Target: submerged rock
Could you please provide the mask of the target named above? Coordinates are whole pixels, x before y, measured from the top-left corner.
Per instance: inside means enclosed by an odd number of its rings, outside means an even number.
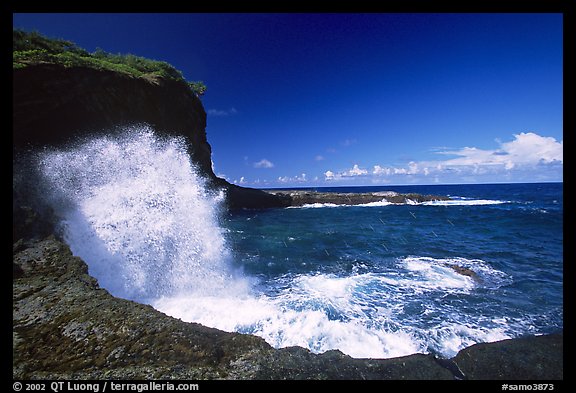
[[[459,274],[465,276],[469,277],[476,281],[481,281],[481,280],[478,274],[473,270],[469,268],[461,266],[454,264],[448,264],[448,268],[449,267]]]

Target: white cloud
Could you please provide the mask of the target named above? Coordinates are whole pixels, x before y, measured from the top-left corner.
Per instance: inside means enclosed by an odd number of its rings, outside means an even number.
[[[321,161],[325,160],[325,157],[321,155],[318,155],[315,157],[315,161]]]
[[[515,140],[511,142],[501,144],[502,150],[509,154],[514,160],[514,162],[531,163],[550,163],[556,161],[563,163],[563,141],[557,142],[555,138],[549,137],[543,137],[533,133],[522,133],[515,136]]]
[[[465,147],[458,150],[452,151],[440,151],[436,154],[450,155],[454,155],[459,157],[443,161],[443,164],[450,165],[469,165],[482,164],[484,165],[493,163],[493,160],[499,155],[495,155],[493,150],[483,150],[473,147]]]
[[[274,166],[274,164],[268,160],[264,158],[264,159],[254,163],[253,166],[255,168],[273,168]]]
[[[223,117],[235,115],[239,112],[233,107],[227,110],[215,109],[208,109],[207,111],[207,115],[212,116],[219,117]]]
[[[355,177],[368,175],[368,170],[360,168],[358,164],[354,164],[352,168],[348,170],[336,173],[330,170],[324,172],[325,180],[338,180]]]
[[[545,164],[555,162],[563,163],[563,141],[558,142],[555,138],[549,137],[543,137],[537,134],[529,132],[514,135],[515,139],[512,141],[504,143],[500,143],[500,148],[495,150],[484,150],[472,147],[467,147],[454,151],[442,151],[438,154],[455,155],[459,158],[450,159],[443,162],[443,165],[461,166],[474,165],[503,165],[505,169],[511,170],[518,165],[536,165],[540,163]]]
[[[385,175],[387,176],[391,174],[391,169],[386,167],[383,167],[379,165],[375,165],[373,170],[372,173],[372,174],[377,175]]]
[[[554,181],[561,177],[561,167],[563,163],[563,141],[558,142],[555,138],[541,136],[532,132],[515,134],[513,140],[505,143],[497,140],[499,147],[495,149],[481,149],[474,147],[464,147],[459,149],[438,151],[437,154],[456,157],[440,161],[433,161],[411,162],[405,167],[393,167],[389,168],[375,165],[372,174],[379,176],[404,175],[422,175],[477,176],[492,177],[497,180],[506,176],[509,181],[514,174],[521,174],[529,180],[528,173],[532,172],[535,176],[554,176]],[[546,167],[547,174],[543,175],[544,167]],[[554,171],[554,175],[548,171]]]
[[[360,176],[368,174],[368,170],[359,168],[358,164],[354,164],[353,168],[345,172],[344,173],[345,176]]]
[[[408,164],[408,168],[402,167],[383,167],[379,165],[375,165],[372,174],[378,176],[402,175],[413,175],[419,173],[419,164],[413,161]],[[427,171],[427,168],[422,169]]]
[[[277,178],[278,182],[286,184],[287,183],[301,183],[306,182],[308,181],[307,176],[305,173],[300,174],[302,175],[292,177],[286,176],[282,176]]]
[[[350,169],[337,172],[329,170],[324,173],[325,181],[338,181],[342,180],[353,181],[370,178],[373,183],[382,182],[442,182],[507,181],[561,181],[562,177],[563,155],[563,141],[558,141],[554,138],[540,136],[534,132],[514,134],[514,139],[508,142],[496,141],[499,146],[495,149],[482,149],[474,147],[465,147],[458,149],[447,149],[436,151],[438,155],[453,156],[444,160],[426,161],[412,161],[402,166],[392,166],[374,165],[370,173],[356,164]]]
[[[411,161],[408,166],[408,174],[415,174],[419,173],[419,165],[415,162]]]

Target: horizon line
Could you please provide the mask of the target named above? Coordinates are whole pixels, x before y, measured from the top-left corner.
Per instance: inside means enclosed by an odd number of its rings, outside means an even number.
[[[281,189],[285,190],[294,189],[323,188],[332,188],[375,187],[392,187],[415,186],[449,186],[460,185],[464,186],[469,185],[501,185],[524,184],[563,184],[563,180],[561,181],[547,181],[525,182],[497,182],[475,183],[444,183],[422,184],[392,184],[370,185],[356,185],[320,186],[277,187],[265,187],[261,188],[257,187],[249,187],[239,186],[246,188],[253,188],[261,190],[268,190]]]

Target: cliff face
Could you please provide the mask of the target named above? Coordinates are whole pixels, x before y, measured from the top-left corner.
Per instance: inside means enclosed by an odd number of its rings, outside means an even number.
[[[27,146],[56,145],[68,142],[79,136],[101,132],[120,126],[141,123],[147,123],[160,133],[185,136],[189,142],[189,151],[192,159],[204,174],[211,179],[215,178],[211,165],[211,149],[206,138],[206,114],[201,102],[187,87],[184,83],[161,79],[148,79],[132,77],[121,73],[83,68],[67,68],[51,64],[42,64],[14,70],[13,81],[14,90],[13,97],[13,142],[15,149]]]
[[[56,64],[37,64],[13,71],[13,146],[16,151],[47,145],[61,145],[83,136],[112,131],[122,126],[147,123],[159,134],[182,136],[186,138],[190,157],[210,184],[227,190],[228,203],[231,208],[273,207],[286,205],[278,197],[256,190],[234,186],[214,175],[211,162],[211,149],[206,136],[206,113],[200,100],[188,87],[186,83],[154,77],[134,77],[116,72],[80,67],[67,68]]]

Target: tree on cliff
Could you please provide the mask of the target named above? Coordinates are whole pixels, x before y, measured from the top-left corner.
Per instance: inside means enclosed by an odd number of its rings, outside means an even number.
[[[195,82],[188,82],[188,84],[194,93],[198,96],[199,96],[203,95],[206,91],[207,88],[203,81],[199,81]]]

